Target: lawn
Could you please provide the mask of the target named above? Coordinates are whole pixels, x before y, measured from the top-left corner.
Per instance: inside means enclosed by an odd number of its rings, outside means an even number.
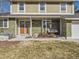
[[[79,59],[79,43],[74,42],[60,41],[51,40],[49,41],[37,41],[33,40],[35,41],[32,40],[31,41],[27,41],[17,42],[10,42],[4,41],[6,42],[0,42],[0,59]]]

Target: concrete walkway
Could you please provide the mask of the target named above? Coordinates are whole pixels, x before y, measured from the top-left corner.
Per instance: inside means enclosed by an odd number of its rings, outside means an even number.
[[[28,41],[32,40],[45,41],[55,40],[62,41],[69,41],[78,42],[79,44],[79,39],[71,39],[59,38],[32,38],[20,39],[12,38],[14,39],[5,40],[8,41]],[[2,39],[1,41],[3,41]]]
[[[38,41],[49,40],[47,41],[52,40],[66,40],[63,38],[32,38],[20,39],[19,39],[14,38],[7,41],[23,41],[34,40],[40,40]]]

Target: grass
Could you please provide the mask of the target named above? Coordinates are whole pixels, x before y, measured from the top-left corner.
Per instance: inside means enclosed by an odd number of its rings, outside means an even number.
[[[53,41],[26,41],[15,44],[11,44],[1,45],[0,48],[0,59],[79,59],[79,43],[73,42],[59,41],[51,40]]]

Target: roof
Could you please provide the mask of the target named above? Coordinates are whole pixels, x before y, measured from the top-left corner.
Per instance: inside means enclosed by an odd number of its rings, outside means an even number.
[[[57,18],[55,17],[60,18],[61,17],[69,20],[74,19],[78,19],[79,21],[79,13],[75,13],[74,15],[43,15],[39,14],[37,15],[25,14],[11,14],[8,12],[6,13],[4,13],[0,14],[0,18],[8,18],[6,17],[11,18],[25,18],[30,17],[34,17],[38,18],[36,17],[44,18],[45,17],[46,18],[48,17],[53,18]]]
[[[79,20],[79,13],[75,13],[74,15],[66,15],[62,17],[65,18],[67,20]]]
[[[12,2],[72,2],[76,0],[74,0],[9,0]]]
[[[75,13],[74,15],[66,15],[62,17],[66,18],[79,18],[79,13]]]
[[[10,15],[10,12],[2,12],[1,14],[0,12],[0,16],[3,16]]]

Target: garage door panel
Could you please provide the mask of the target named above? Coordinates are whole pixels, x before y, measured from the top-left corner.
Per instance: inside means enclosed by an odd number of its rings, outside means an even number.
[[[79,38],[79,24],[72,24],[72,38]]]

